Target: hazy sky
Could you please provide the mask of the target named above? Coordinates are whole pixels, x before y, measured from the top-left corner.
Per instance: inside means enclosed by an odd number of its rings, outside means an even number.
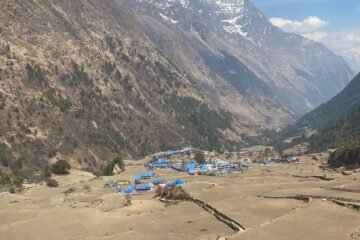
[[[253,0],[252,2],[266,14],[269,18],[274,17],[281,17],[287,19],[300,21],[310,16],[316,16],[325,21],[329,22],[328,30],[333,31],[338,30],[342,30],[346,28],[360,28],[360,0]]]
[[[333,50],[337,53],[343,55],[355,70],[360,70],[360,0],[252,0],[252,2],[268,16],[273,24],[288,32],[294,32],[309,38],[323,43]]]

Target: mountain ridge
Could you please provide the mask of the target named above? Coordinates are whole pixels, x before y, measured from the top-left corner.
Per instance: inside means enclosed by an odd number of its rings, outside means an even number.
[[[330,100],[307,114],[298,120],[295,125],[291,125],[282,131],[283,138],[295,137],[299,138],[302,134],[300,141],[305,142],[309,142],[310,146],[310,151],[316,152],[319,151],[323,151],[330,148],[336,148],[341,146],[358,142],[360,138],[360,75],[359,73],[340,93]]]
[[[198,52],[198,49],[203,49],[219,56],[224,52],[231,55],[246,66],[258,78],[267,84],[269,88],[287,110],[297,116],[301,115],[333,97],[341,89],[348,83],[353,73],[344,60],[340,57],[334,54],[323,45],[304,38],[298,35],[286,33],[271,24],[263,13],[259,10],[249,1],[221,1],[209,0],[183,1],[178,0],[172,1],[163,0],[135,1],[119,0],[120,5],[133,9],[133,13],[143,31],[168,55],[173,56],[176,62],[186,69],[191,69],[191,72],[200,72],[194,67],[188,67],[184,60],[179,59],[181,55],[189,55],[193,66],[199,65],[200,71],[205,67],[198,61],[205,61]],[[198,78],[210,78],[207,74]],[[170,39],[177,44],[169,44]],[[208,69],[212,73],[219,74],[215,71]],[[186,42],[191,43],[190,47]]]
[[[81,0],[77,1],[63,0],[38,0],[24,1],[7,0],[1,2],[0,27],[2,34],[0,40],[0,118],[1,170],[26,172],[42,168],[48,161],[53,162],[57,159],[66,159],[76,168],[102,168],[106,162],[119,155],[125,158],[138,158],[160,149],[192,145],[205,148],[219,149],[239,143],[239,128],[233,125],[233,116],[211,103],[191,77],[152,43],[139,29],[130,15],[113,1]],[[21,166],[19,170],[8,166]]]

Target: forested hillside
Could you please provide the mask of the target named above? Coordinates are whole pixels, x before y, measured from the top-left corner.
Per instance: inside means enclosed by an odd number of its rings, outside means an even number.
[[[310,143],[310,147],[311,151],[321,151],[330,148],[335,148],[345,144],[360,140],[360,74],[354,78],[344,90],[328,102],[302,117],[295,125],[292,125],[283,130],[280,134],[282,140],[291,137],[298,137],[292,142],[296,143],[305,141]]]

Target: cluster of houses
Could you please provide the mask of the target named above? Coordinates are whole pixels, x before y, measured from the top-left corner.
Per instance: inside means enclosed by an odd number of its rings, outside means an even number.
[[[239,165],[220,160],[215,160],[214,162],[210,163],[199,164],[195,161],[193,160],[189,160],[182,163],[175,164],[170,167],[174,169],[174,170],[181,171],[185,172],[191,175],[214,175],[226,173],[231,173],[235,170],[239,170]]]
[[[186,183],[179,179],[173,180],[175,181],[169,182],[164,179],[155,179],[154,180],[155,174],[151,171],[145,173],[137,174],[134,179],[134,184],[131,184],[131,181],[127,180],[116,180],[118,181],[108,180],[106,181],[104,187],[108,187],[111,188],[116,187],[117,191],[117,192],[122,193],[127,196],[130,195],[137,194],[137,192],[151,191],[152,190],[154,186],[163,187],[169,187],[169,188],[182,185]],[[143,180],[148,180],[146,184],[141,184],[142,179]],[[149,181],[149,179],[154,179],[151,181]]]
[[[117,191],[125,194],[126,195],[130,195],[135,194],[140,191],[148,191],[152,190],[154,186],[163,187],[169,187],[180,186],[184,184],[184,182],[178,179],[169,183],[166,179],[155,179],[155,174],[151,170],[156,169],[169,168],[179,171],[185,172],[191,175],[202,175],[215,176],[221,174],[233,173],[235,171],[242,171],[253,167],[253,164],[249,158],[242,158],[235,163],[232,161],[228,161],[217,159],[210,160],[207,162],[201,164],[189,157],[198,150],[193,148],[185,148],[180,150],[157,153],[153,155],[153,162],[147,165],[149,171],[145,173],[137,174],[134,179],[134,184],[131,184],[131,181],[127,180],[119,180],[117,181],[109,180],[105,183],[105,187],[116,187]],[[299,160],[295,155],[284,159],[277,157],[272,157],[271,159],[265,160],[261,163],[265,166],[270,165],[275,162],[280,162],[297,163]],[[258,148],[252,151],[232,152],[225,153],[226,155],[237,156],[241,155],[242,156],[260,151],[262,149]],[[145,180],[145,185],[140,183]],[[189,160],[183,160],[185,159],[191,159]]]
[[[242,156],[256,154],[261,153],[263,150],[263,148],[259,146],[258,146],[255,148],[251,149],[243,150],[236,152],[225,152],[224,154],[227,156]]]
[[[171,161],[166,159],[159,159],[155,161],[154,162],[149,164],[148,167],[150,169],[154,169],[167,168],[171,167]]]
[[[181,150],[163,152],[154,154],[153,157],[154,161],[148,165],[148,169],[152,169],[171,168],[178,171],[182,171],[187,173],[191,175],[216,175],[226,173],[231,173],[234,171],[242,171],[251,168],[253,165],[253,163],[249,157],[255,154],[261,153],[263,150],[262,146],[238,152],[226,152],[224,157],[228,160],[212,159],[208,160],[208,162],[203,164],[199,164],[194,160],[183,160],[186,159],[190,159],[190,155],[199,150],[192,148],[185,148]],[[288,157],[284,162],[284,159],[275,156],[269,159],[266,159],[260,163],[266,166],[270,165],[275,162],[297,163],[299,159],[295,156]],[[186,155],[184,158],[184,153]]]
[[[281,163],[279,162],[286,163],[293,163],[291,164],[297,163],[299,162],[299,158],[297,156],[293,155],[292,156],[283,158],[276,157],[272,157],[271,160],[273,162],[274,162]]]
[[[153,154],[153,157],[156,159],[167,158],[175,156],[184,155],[191,155],[189,154],[193,153],[198,150],[194,148],[184,148],[180,150],[172,150],[164,152],[161,152]]]

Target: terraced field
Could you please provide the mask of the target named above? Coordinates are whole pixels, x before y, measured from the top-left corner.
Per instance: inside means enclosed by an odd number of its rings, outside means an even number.
[[[306,240],[310,239],[323,240],[357,240],[360,235],[360,172],[355,172],[350,175],[344,175],[339,172],[325,170],[319,167],[326,156],[316,161],[305,155],[298,165],[274,164],[267,166],[256,165],[243,173],[234,173],[216,177],[206,176],[193,176],[167,169],[155,171],[158,177],[170,180],[178,178],[186,182],[184,188],[193,198],[207,205],[207,209],[201,205],[191,201],[174,204],[166,204],[153,197],[155,192],[149,192],[132,196],[132,206],[125,207],[125,198],[114,189],[104,189],[103,185],[107,178],[96,178],[88,173],[73,170],[70,175],[57,178],[61,186],[53,190],[42,186],[31,188],[20,194],[0,194],[0,239],[37,239],[177,239],[215,239],[220,236],[227,236],[231,239],[247,239]],[[142,162],[127,162],[127,170],[113,179],[133,179],[134,175],[146,171]],[[226,219],[232,220],[244,228],[236,232],[226,224]]]

